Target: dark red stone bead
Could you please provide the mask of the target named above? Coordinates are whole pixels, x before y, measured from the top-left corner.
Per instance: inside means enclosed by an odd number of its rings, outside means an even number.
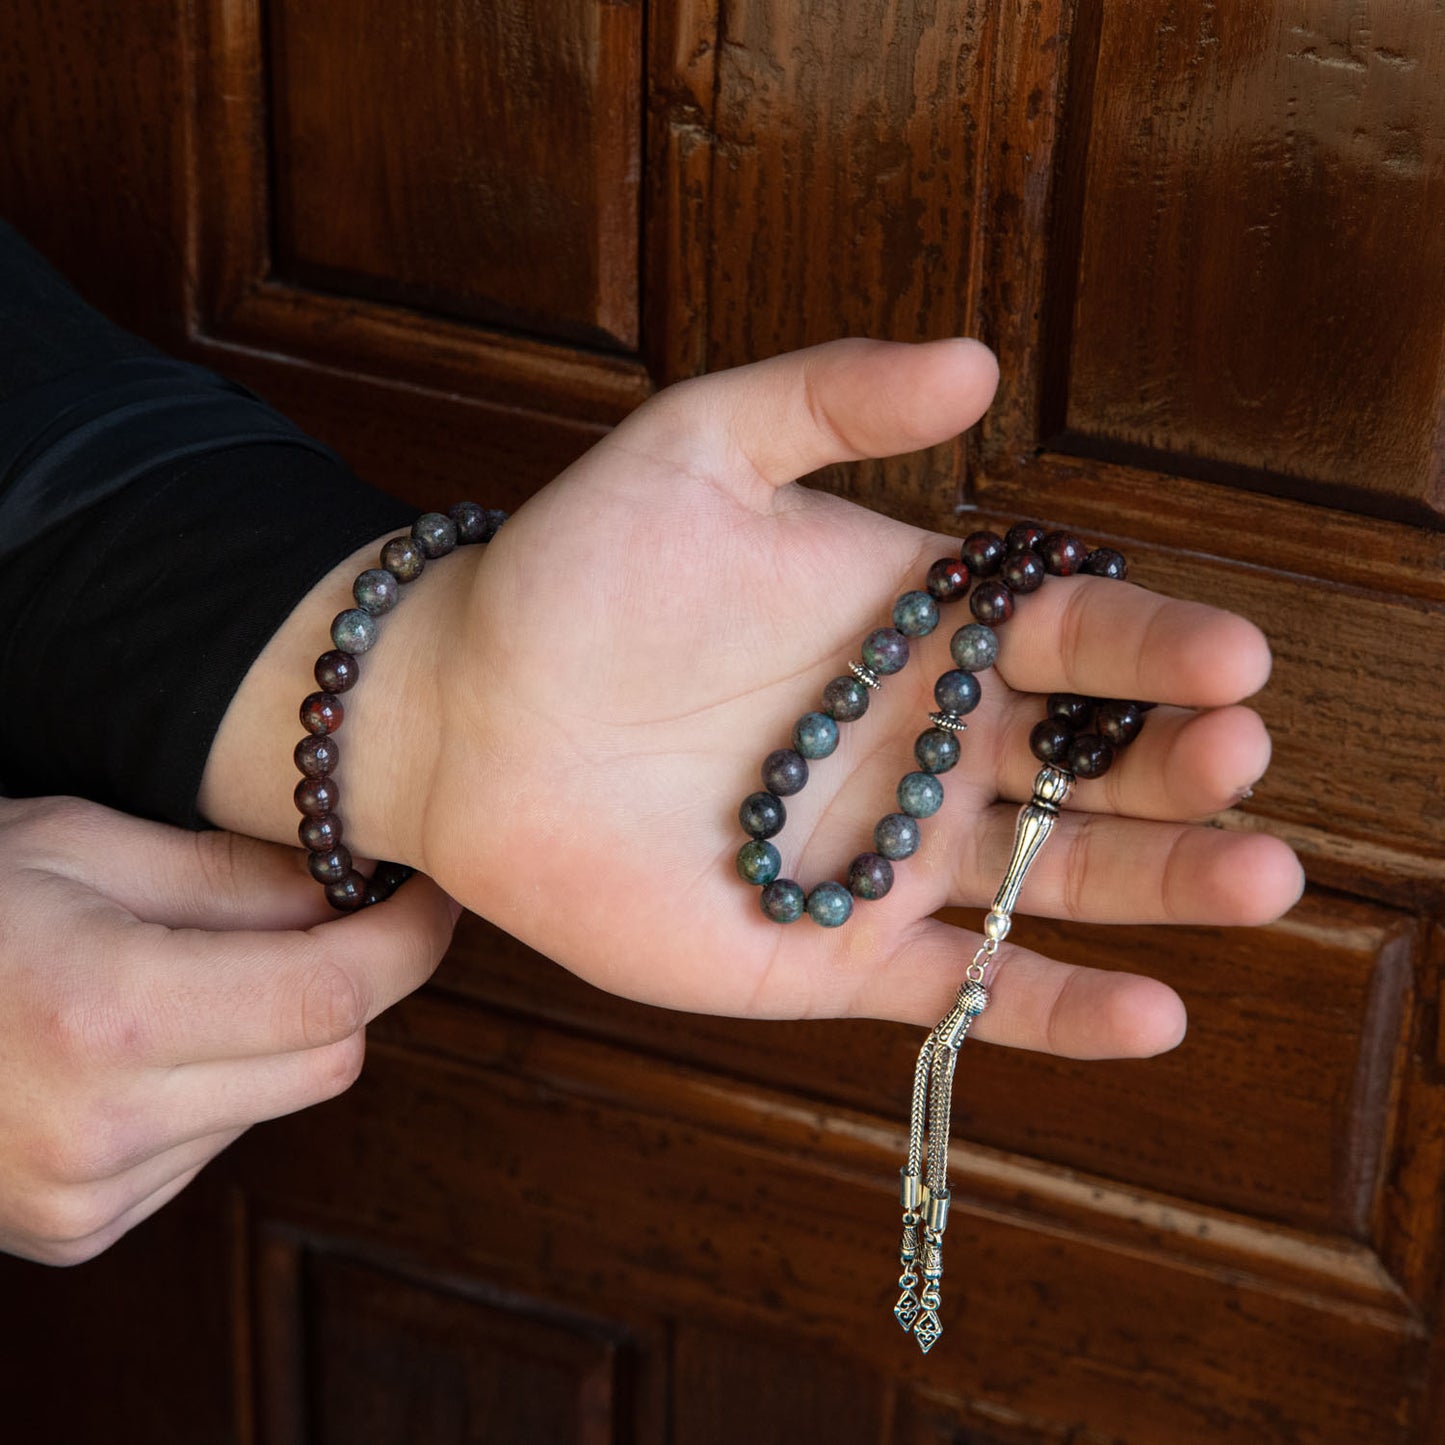
[[[1081,731],[1090,724],[1094,711],[1093,700],[1079,695],[1064,693],[1057,693],[1049,696],[1047,703],[1047,712],[1049,716],[1065,723],[1076,731]]]
[[[1077,777],[1084,779],[1096,779],[1108,771],[1114,760],[1114,749],[1108,741],[1097,734],[1090,733],[1077,736],[1069,749],[1066,767]]]
[[[342,882],[353,870],[353,861],[351,853],[343,845],[324,853],[308,853],[307,858],[308,868],[313,878],[319,883],[328,884]]]
[[[328,853],[340,846],[342,838],[342,823],[338,816],[329,813],[316,816],[303,818],[298,828],[298,836],[302,846],[311,852]]]
[[[1000,574],[1002,580],[1012,593],[1027,594],[1036,590],[1044,583],[1046,572],[1043,561],[1035,552],[1026,549],[1009,554],[1002,564]]]
[[[1121,700],[1110,700],[1100,704],[1096,711],[1095,725],[1098,732],[1116,747],[1126,746],[1136,738],[1142,728],[1144,719],[1142,710],[1135,703]]]
[[[1043,763],[1061,766],[1066,764],[1069,749],[1074,740],[1074,731],[1063,722],[1055,718],[1046,718],[1035,725],[1030,734],[1030,748],[1034,756]]]
[[[339,746],[333,738],[323,735],[308,735],[298,743],[294,751],[294,761],[299,771],[309,778],[321,777],[333,773],[339,760]]]
[[[1116,550],[1105,548],[1099,548],[1089,553],[1084,560],[1079,569],[1083,573],[1121,581],[1126,580],[1128,572],[1127,562],[1124,556]]]
[[[962,560],[948,557],[935,561],[929,569],[926,579],[926,589],[937,602],[948,602],[958,600],[967,592],[970,581],[968,569]]]
[[[293,795],[298,810],[309,817],[335,812],[339,805],[339,786],[330,776],[304,777],[297,785]]]
[[[355,655],[338,650],[331,650],[318,657],[313,671],[319,687],[324,691],[335,695],[349,690],[359,680],[360,672],[359,662]]]
[[[1020,521],[1012,526],[1005,535],[1005,546],[1010,553],[1028,550],[1036,550],[1046,535],[1045,529],[1038,522],[1028,521]]]
[[[324,892],[329,903],[339,911],[346,912],[356,911],[365,906],[367,900],[368,882],[357,870],[353,869],[340,880],[327,884]]]
[[[1014,607],[1013,597],[1006,585],[1000,581],[981,582],[970,595],[970,608],[975,618],[986,625],[995,626],[1007,621],[1012,614]]]
[[[307,731],[313,734],[332,734],[338,730],[344,718],[344,708],[338,697],[328,692],[317,692],[307,696],[301,705],[300,720]]]
[[[996,573],[1006,554],[1006,547],[1003,539],[991,531],[983,530],[969,535],[961,545],[960,556],[976,579],[990,577]]]
[[[1085,545],[1077,536],[1062,531],[1052,533],[1045,537],[1038,548],[1048,573],[1058,576],[1069,576],[1078,571],[1087,554]]]

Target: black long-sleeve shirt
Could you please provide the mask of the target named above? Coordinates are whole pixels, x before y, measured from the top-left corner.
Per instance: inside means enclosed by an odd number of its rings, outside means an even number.
[[[225,710],[256,656],[304,594],[330,569],[369,539],[411,521],[412,509],[362,483],[330,449],[310,438],[249,391],[205,369],[168,358],[92,310],[12,229],[0,222],[0,791],[11,796],[71,794],[185,826],[204,826],[195,803],[206,759]]]

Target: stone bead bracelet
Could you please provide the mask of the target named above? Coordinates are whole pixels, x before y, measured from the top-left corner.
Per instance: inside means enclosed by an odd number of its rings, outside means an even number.
[[[413,872],[405,866],[381,861],[369,880],[356,869],[345,843],[339,811],[340,792],[334,776],[340,757],[336,736],[345,716],[341,697],[360,680],[360,655],[372,649],[379,635],[379,619],[398,605],[404,588],[421,576],[427,562],[450,554],[457,546],[491,541],[507,514],[463,501],[444,514],[428,512],[417,519],[408,535],[392,538],[380,549],[380,567],[366,569],[356,577],[352,590],[356,606],[339,613],[331,625],[332,648],[317,658],[313,672],[319,690],[308,695],[300,706],[300,720],[307,733],[294,749],[294,760],[303,777],[292,795],[302,818],[298,833],[312,876],[323,885],[328,901],[339,911],[350,912],[384,900]]]

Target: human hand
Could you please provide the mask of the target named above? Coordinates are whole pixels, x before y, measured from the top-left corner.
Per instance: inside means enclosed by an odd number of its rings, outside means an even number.
[[[0,1251],[64,1265],[92,1258],[165,1203],[250,1125],[330,1098],[350,1086],[363,1062],[365,1021],[425,980],[443,953],[455,918],[448,899],[426,879],[412,880],[383,908],[336,920],[293,851],[223,833],[195,834],[133,819],[75,799],[0,801]]]

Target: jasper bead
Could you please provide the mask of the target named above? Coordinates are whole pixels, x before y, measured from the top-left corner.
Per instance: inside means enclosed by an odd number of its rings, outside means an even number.
[[[743,845],[737,856],[736,865],[739,876],[746,882],[757,885],[771,884],[778,876],[781,866],[781,858],[778,850],[771,842],[755,840]]]
[[[1083,573],[1120,581],[1127,580],[1128,566],[1125,557],[1117,551],[1109,548],[1101,548],[1090,551],[1078,569]]]
[[[799,792],[807,784],[809,773],[807,761],[797,752],[792,749],[778,749],[769,754],[762,767],[762,781],[769,792],[780,797],[790,796]]]
[[[366,652],[374,645],[379,634],[378,624],[370,614],[358,607],[341,612],[333,621],[330,635],[337,649],[354,654]]]
[[[356,911],[365,906],[367,899],[368,882],[357,870],[353,869],[339,881],[327,884],[325,888],[325,896],[332,906],[339,911],[347,912]]]
[[[895,628],[880,628],[870,633],[862,644],[862,661],[878,675],[892,675],[902,670],[910,659],[908,638]]]
[[[778,879],[763,888],[760,898],[761,909],[765,916],[777,923],[791,923],[801,918],[805,912],[806,900],[803,889],[795,881],[788,879]]]
[[[395,577],[399,583],[405,585],[419,578],[425,567],[426,556],[421,547],[409,537],[399,537],[389,540],[383,547],[380,554],[381,565]]]
[[[887,895],[894,883],[894,874],[890,861],[876,853],[864,853],[857,856],[850,864],[847,877],[847,887],[855,897],[866,900],[877,900]]]
[[[940,808],[944,799],[944,788],[936,777],[926,772],[910,772],[899,781],[896,794],[899,807],[902,812],[917,819],[933,816]]]
[[[752,794],[744,801],[739,810],[739,820],[744,830],[754,838],[765,839],[776,835],[786,823],[786,811],[780,799],[770,792],[763,791]]]
[[[968,569],[962,560],[946,557],[933,562],[927,574],[925,585],[928,592],[937,602],[948,602],[958,600],[967,592],[970,582]]]
[[[824,711],[837,722],[847,722],[859,719],[866,713],[869,705],[869,689],[856,677],[849,675],[832,679],[826,686],[823,693]]]
[[[938,728],[931,728],[920,734],[915,743],[915,756],[921,768],[927,773],[936,774],[950,770],[958,763],[961,753],[959,740],[953,732]]]
[[[901,595],[895,604],[892,615],[894,627],[907,637],[921,637],[929,634],[938,626],[939,614],[937,603],[927,591],[914,590]]]
[[[1058,576],[1069,576],[1078,571],[1087,554],[1085,546],[1079,538],[1069,533],[1060,531],[1048,534],[1040,545],[1039,552],[1049,573]]]
[[[1005,540],[992,531],[982,530],[967,536],[961,546],[961,557],[974,577],[985,578],[993,576],[998,570],[1006,554]]]
[[[831,755],[837,747],[839,735],[836,722],[824,713],[810,712],[802,716],[795,726],[792,740],[794,749],[805,759],[814,760],[825,758]]]
[[[347,848],[339,846],[327,852],[311,853],[307,855],[307,865],[312,877],[319,883],[328,884],[343,881],[352,870],[353,866],[352,856]]]
[[[302,846],[311,852],[328,853],[339,847],[342,836],[342,826],[340,818],[333,814],[324,814],[317,816],[303,818],[298,827],[298,836]]]
[[[921,842],[921,834],[916,820],[905,814],[890,814],[881,819],[875,827],[874,836],[875,848],[885,859],[894,860],[906,859],[916,852]]]
[[[1047,574],[1043,560],[1032,550],[1024,550],[1009,555],[1002,564],[1000,574],[1002,580],[1013,594],[1027,594],[1037,590],[1042,584]]]
[[[1058,719],[1077,731],[1081,731],[1089,725],[1094,715],[1094,702],[1085,696],[1067,693],[1055,693],[1048,697],[1046,708],[1048,716]]]
[[[1066,766],[1077,778],[1094,779],[1106,774],[1114,759],[1114,748],[1105,738],[1093,733],[1077,736],[1069,749]]]
[[[1095,716],[1095,725],[1099,734],[1116,747],[1126,746],[1136,738],[1142,728],[1144,719],[1142,710],[1133,702],[1120,700],[1104,702],[1098,706]]]
[[[310,734],[334,734],[341,726],[344,716],[344,709],[340,699],[333,694],[324,691],[310,694],[303,700],[299,712],[300,721]]]
[[[995,664],[998,654],[998,635],[988,626],[978,622],[967,624],[954,633],[950,643],[951,655],[959,668],[975,672],[987,669]]]
[[[1068,752],[1074,740],[1075,734],[1067,724],[1057,718],[1046,718],[1035,725],[1030,734],[1030,748],[1035,758],[1044,763],[1062,767],[1067,765]]]
[[[807,896],[806,905],[808,915],[822,927],[838,927],[847,921],[852,912],[852,897],[846,888],[832,880],[817,885]]]
[[[971,712],[977,707],[981,697],[981,688],[975,674],[964,670],[952,670],[941,675],[935,683],[934,696],[939,708],[944,712],[962,716]]]
[[[450,554],[456,547],[458,542],[458,525],[449,517],[439,513],[432,512],[423,514],[411,526],[411,537],[429,560]]]
[[[353,584],[353,597],[360,608],[373,616],[385,614],[395,607],[400,597],[400,584],[390,571],[382,568],[373,568],[360,572]]]
[[[304,738],[296,745],[293,756],[298,770],[308,777],[314,778],[333,773],[339,759],[339,746],[332,737],[325,735],[312,735]]]
[[[1009,553],[1037,549],[1046,535],[1046,530],[1039,523],[1032,521],[1020,521],[1009,528],[1005,536],[1005,546]]]
[[[336,812],[339,806],[340,793],[339,786],[333,778],[324,775],[317,777],[304,777],[298,783],[293,794],[293,799],[299,811],[309,817]]]
[[[1014,605],[1012,594],[1003,582],[994,581],[979,584],[970,596],[970,609],[975,617],[984,625],[994,626],[1006,621],[1012,616]]]
[[[314,669],[314,675],[319,687],[326,692],[337,694],[347,691],[359,680],[360,670],[358,661],[351,653],[334,650],[323,653],[317,660]]]

